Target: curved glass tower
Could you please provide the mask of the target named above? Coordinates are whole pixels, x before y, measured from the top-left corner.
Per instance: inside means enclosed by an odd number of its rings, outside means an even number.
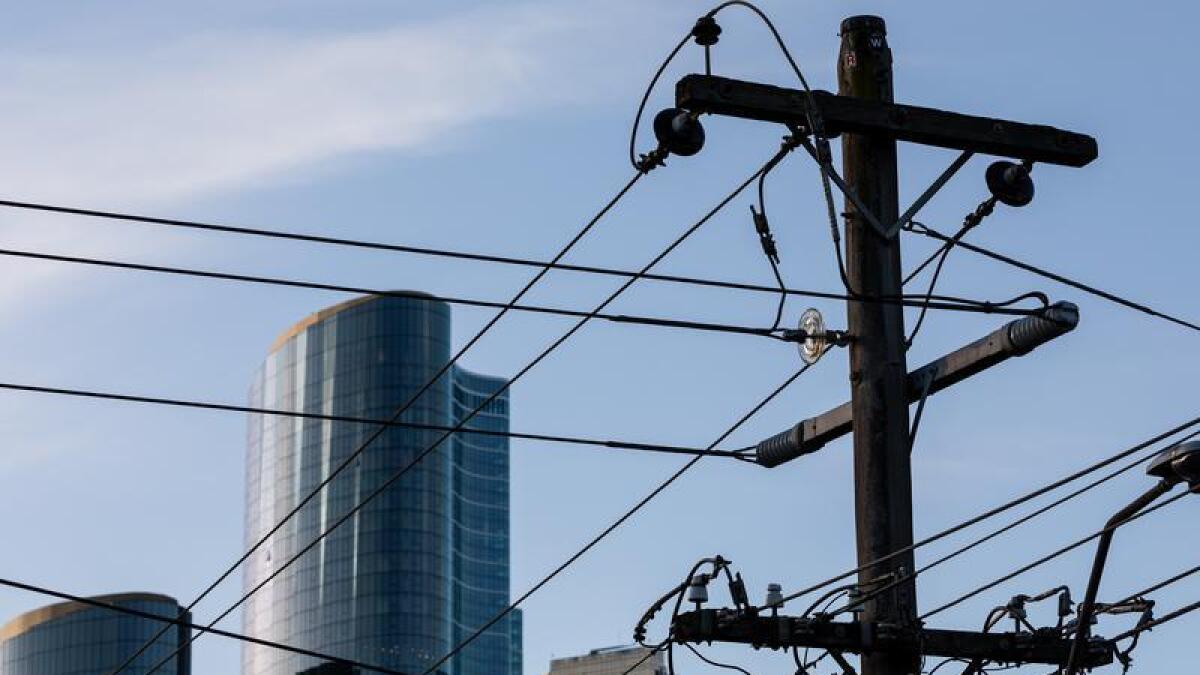
[[[389,427],[245,563],[245,587],[250,591],[278,572],[244,604],[245,631],[252,635],[406,672],[421,672],[507,605],[509,581],[508,443],[506,438],[460,432],[385,488],[383,484],[444,435],[438,430]],[[277,339],[250,390],[251,406],[357,418],[388,419],[449,361],[451,311],[434,299],[369,296],[345,302],[306,318]],[[259,540],[380,428],[374,424],[253,415],[248,430],[246,544]],[[454,426],[505,381],[453,367],[409,408],[400,421],[438,427]],[[439,670],[449,675],[520,673],[520,615],[496,625]],[[291,675],[321,665],[313,659],[249,644],[243,647],[244,675]],[[508,430],[508,395],[504,392],[464,428]],[[376,490],[378,495],[288,567],[282,566]]]
[[[163,624],[157,621],[74,602],[62,602],[37,609],[18,616],[0,629],[0,675],[90,675],[112,671],[147,641],[154,637]],[[174,619],[183,610],[172,597],[147,593],[124,593],[90,598],[98,601]],[[135,675],[147,673],[155,664],[169,655],[187,639],[188,629],[180,627],[166,633],[123,671]],[[190,649],[186,647],[156,672],[166,675],[190,675]]]

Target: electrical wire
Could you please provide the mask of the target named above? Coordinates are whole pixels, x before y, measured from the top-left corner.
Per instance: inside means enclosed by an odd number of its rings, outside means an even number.
[[[184,611],[189,611],[239,568],[245,561],[309,503],[345,469],[351,465],[373,443],[391,427],[381,424],[316,486],[232,564],[228,567],[189,604]],[[478,342],[505,316],[512,306],[517,304],[550,270],[548,266],[543,268],[529,280],[507,305],[502,308],[428,380],[390,416],[389,421],[396,421],[432,387]],[[632,176],[585,224],[554,256],[550,263],[559,263],[593,228],[647,173],[639,171]],[[164,627],[110,674],[118,675],[166,632],[168,628]],[[182,649],[196,639],[198,636],[189,636],[187,643],[153,667],[146,675],[155,672]],[[480,407],[489,403],[510,385],[511,381],[487,399]],[[479,407],[458,425],[460,429],[479,411]]]
[[[937,264],[932,275],[927,288],[927,294],[932,294],[945,264],[955,245],[993,213],[998,200],[994,195],[984,200],[970,213],[965,216],[959,229],[948,241],[943,243],[934,253],[912,271],[902,282],[902,286],[906,284],[924,269],[933,259],[937,258]],[[920,311],[914,327],[905,341],[906,349],[910,347],[923,324],[927,314],[927,308],[923,307]],[[1031,171],[1034,163],[1030,161],[1024,161],[1021,165],[1027,173]],[[913,225],[911,219],[906,229],[911,229]]]
[[[667,640],[653,648],[649,648],[646,654],[624,671],[621,675],[629,675],[636,669],[651,658],[651,657],[665,649],[669,641]]]
[[[293,232],[234,226],[208,222],[176,219],[11,200],[0,200],[0,206],[164,226],[297,241],[374,250],[388,251],[525,267],[541,268],[594,275],[630,278],[638,275],[636,271],[530,259],[339,238]],[[823,299],[846,300],[848,296],[840,294],[686,276],[648,273],[640,276],[641,280],[770,294],[775,295],[782,294]],[[383,294],[387,291],[347,287],[330,287],[302,282],[285,282],[280,283],[321,289],[347,292]],[[104,265],[107,261],[96,259],[47,256],[41,258],[54,261]],[[24,251],[9,250],[4,254],[22,257],[39,257]],[[504,303],[487,303],[480,306],[499,307]]]
[[[783,279],[779,266],[779,258],[775,242],[769,228],[765,196],[765,181],[770,172],[766,171],[759,176],[757,188],[758,206],[758,211],[751,207],[752,218],[765,256],[779,288],[779,296],[772,328],[774,330],[780,327],[787,299],[786,285]]]
[[[556,577],[560,573],[575,562],[654,499],[679,478],[698,463],[702,456],[696,456],[688,461],[576,552],[528,590],[524,594],[455,647],[445,656],[427,670],[421,675],[430,675],[440,665],[460,651],[497,622]],[[776,388],[716,439],[709,447],[715,447],[740,427],[807,371],[813,364],[806,364]]]
[[[14,257],[72,264],[77,264],[142,272],[284,287],[437,301],[466,306],[498,309],[575,318],[590,316],[591,312],[448,296],[435,296],[423,293],[324,283],[282,278],[221,272],[191,268],[166,266],[8,249],[0,249],[0,256]],[[620,323],[748,335],[779,339],[770,329],[639,316],[597,313],[593,318]],[[947,296],[934,296],[935,302],[928,303],[931,309],[1017,316],[1037,315],[1037,310],[1008,309],[1004,303],[997,304]],[[848,299],[842,294],[787,289],[787,294],[834,299]],[[878,299],[879,303],[919,306],[922,302],[907,298],[895,299]],[[770,289],[772,293],[780,293],[779,289]]]
[[[1200,332],[1200,325],[1154,309],[1148,306],[1084,283],[980,246],[962,241],[955,244],[961,248],[1084,292],[1147,315],[1164,320],[1189,329]],[[952,238],[925,225],[921,224],[912,231],[946,243]]]
[[[143,396],[99,391],[0,382],[0,389],[25,392],[122,402],[263,415],[315,420],[372,425],[382,425],[419,430],[438,431],[453,430],[452,426],[362,417],[316,413],[172,398]],[[479,429],[468,429],[457,433],[466,436],[472,435],[602,447],[607,448],[678,454],[714,456],[753,461],[748,455],[753,450],[753,446],[734,450],[705,450],[680,446],[588,438],[562,435]]]
[[[1136,599],[1145,597],[1161,589],[1178,582],[1200,571],[1200,565],[1198,565],[1140,591],[1130,595],[1112,605],[1120,605],[1131,602]],[[1097,610],[1097,614],[1105,612],[1102,610]]]
[[[465,306],[574,318],[589,316],[585,311],[448,296],[438,296],[419,292],[390,290],[313,282],[280,278],[219,272],[189,268],[163,266],[102,259],[67,256],[26,251],[0,249],[0,256],[8,256],[136,271],[249,283],[398,298],[407,298]],[[782,340],[780,336],[774,334],[775,329],[630,315],[601,313],[591,318],[618,323],[666,328],[756,336]]]
[[[934,254],[937,258],[937,264],[934,268],[934,273],[929,278],[929,286],[925,288],[925,297],[927,298],[934,294],[934,290],[937,286],[937,279],[942,275],[942,269],[954,248],[954,243],[947,243],[940,248],[940,255]],[[929,309],[929,305],[923,305],[917,315],[917,322],[913,325],[912,330],[905,339],[904,343],[906,349],[912,347],[912,342],[917,339],[917,335],[925,321],[925,316]],[[964,225],[954,235],[953,240],[957,241],[970,232],[971,226]],[[900,286],[904,287],[908,279],[913,279],[911,274],[906,280],[900,282]],[[989,200],[995,204],[995,197]]]
[[[847,276],[840,246],[840,237],[829,174],[831,168],[828,163],[828,140],[824,136],[823,122],[812,90],[800,67],[788,48],[780,33],[766,13],[752,3],[745,0],[728,0],[710,11],[706,16],[713,17],[727,7],[740,6],[750,10],[765,24],[785,59],[800,83],[808,100],[805,112],[808,128],[804,130],[794,129],[796,140],[804,146],[817,162],[832,235],[838,268],[842,282],[847,292],[852,296],[858,295],[851,285]],[[818,153],[805,138],[803,131],[810,132],[820,145],[823,152]]]
[[[656,70],[645,90],[635,114],[631,130],[629,146],[629,161],[634,168],[640,170],[649,156],[643,156],[640,161],[637,156],[636,149],[637,135],[646,104],[655,86],[669,65],[687,43],[694,35],[694,29],[690,29],[687,33],[672,49]]]
[[[1141,518],[1178,501],[1190,493],[1186,491],[1141,511],[1123,520],[1095,532],[1081,539],[1077,540],[1011,572],[979,586],[948,602],[920,616],[918,620],[923,621],[935,615],[954,607],[983,592],[1078,548],[1112,530]]]
[[[365,670],[393,675],[407,675],[403,672],[294,646],[224,630],[203,626],[183,620],[110,603],[87,597],[75,595],[9,579],[0,578],[0,585],[80,604],[95,608],[162,623],[169,628],[173,626],[208,632],[218,636],[316,658]],[[185,612],[179,616],[187,616]]]
[[[1110,640],[1110,642],[1115,642],[1139,635],[1140,633],[1145,632],[1194,611],[1200,609],[1200,601],[1199,601],[1183,607],[1159,618],[1148,622],[1143,625],[1120,634]]]
[[[872,568],[887,561],[933,543],[1014,508],[1122,460],[1150,446],[1158,443],[1200,424],[1200,417],[1196,417],[1110,456],[1074,473],[1038,488],[942,530],[908,546],[860,565],[786,596],[773,606],[778,607],[787,602],[806,595]],[[766,606],[759,609],[770,608]]]
[[[944,666],[950,663],[956,662],[965,664],[971,667],[972,662],[966,659],[958,657],[950,657],[936,664],[926,675],[933,675]]]
[[[744,675],[751,675],[747,670],[735,665],[722,663],[705,656],[697,649],[690,644],[686,642],[682,644],[701,660],[706,663],[713,666],[728,670],[733,670],[741,673]]]
[[[379,486],[360,500],[357,504],[336,520],[252,589],[243,594],[240,599],[214,619],[212,625],[221,620],[315,546],[326,536],[354,515],[431,453],[437,450],[452,432],[448,432],[420,453],[415,458],[389,477]],[[786,150],[782,149],[703,216],[689,227],[662,251],[643,267],[643,271],[649,271],[698,230],[755,180],[768,164],[778,161]],[[591,316],[585,316],[543,350],[497,390],[487,397],[457,424],[455,431],[461,430],[473,417],[564,343],[590,321]],[[639,277],[634,277],[622,284],[592,311],[597,313],[602,311],[637,281]],[[481,634],[481,630],[459,646],[452,654]],[[373,441],[387,427],[382,427],[366,443]],[[565,248],[556,258],[561,258],[566,252]],[[299,505],[289,512],[293,514],[299,509]],[[512,610],[510,606],[501,616]],[[498,618],[488,623],[489,628]],[[267,539],[259,539],[259,545]],[[447,655],[435,667],[446,660]],[[327,484],[330,479],[326,479],[322,485]],[[577,242],[581,235],[572,240]],[[149,672],[155,672],[159,665]],[[470,342],[460,353],[470,346]]]
[[[1088,484],[987,534],[968,543],[914,571],[880,588],[870,592],[834,612],[834,616],[863,606],[867,602],[900,585],[913,580],[922,574],[1022,525],[1108,482],[1149,461],[1159,454],[1160,450],[1155,450],[1116,470],[1111,472]],[[1184,442],[1200,434],[1195,432],[1176,442]]]

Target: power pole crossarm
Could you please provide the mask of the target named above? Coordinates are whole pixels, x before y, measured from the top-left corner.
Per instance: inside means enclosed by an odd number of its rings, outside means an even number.
[[[1005,663],[1037,663],[1062,667],[1067,662],[1072,646],[1071,639],[1052,628],[1020,633],[984,633],[951,630],[901,627],[895,625],[831,621],[823,618],[757,615],[752,616],[725,609],[703,609],[680,614],[674,624],[674,635],[678,640],[688,642],[734,642],[775,649],[804,648],[828,649],[853,653],[883,652],[921,649],[927,656],[942,656]],[[1102,640],[1088,643],[1080,652],[1079,663],[1088,668],[1111,664],[1114,659],[1112,642]]]
[[[939,147],[1082,168],[1098,156],[1097,143],[1093,137],[1052,127],[970,115],[930,108],[867,100],[817,90],[813,92],[812,99],[828,134],[848,133],[877,134],[901,140]],[[687,110],[806,127],[810,96],[805,91],[708,75],[688,75],[676,84],[676,106]]]
[[[1078,324],[1078,308],[1070,302],[1060,302],[1048,307],[1042,315],[1022,318],[1008,323],[980,339],[943,356],[908,374],[906,388],[906,402],[915,403],[922,395],[932,395],[1013,357],[1021,356],[1044,344],[1073,330]],[[774,467],[801,456],[815,452],[831,441],[850,432],[853,427],[853,414],[851,404],[847,402],[822,414],[804,420],[789,429],[757,444],[755,459],[761,466]]]

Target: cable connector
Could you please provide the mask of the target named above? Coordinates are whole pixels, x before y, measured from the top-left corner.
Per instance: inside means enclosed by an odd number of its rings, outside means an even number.
[[[759,238],[760,244],[764,253],[769,259],[775,263],[779,263],[780,260],[775,242],[765,212],[758,212],[752,204],[750,208],[754,225]]]
[[[649,173],[658,167],[665,166],[665,159],[669,155],[669,151],[665,147],[661,146],[648,153],[641,154],[638,161],[635,163],[635,167],[638,172],[644,175]]]

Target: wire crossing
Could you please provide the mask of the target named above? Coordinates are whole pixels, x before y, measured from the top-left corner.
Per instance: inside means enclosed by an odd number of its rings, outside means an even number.
[[[353,516],[430,454],[437,450],[448,437],[448,432],[420,453],[411,461],[360,500],[356,505],[331,524],[309,543],[213,620],[212,624],[217,623],[247,600],[252,595],[314,547],[326,536]],[[690,226],[671,243],[643,267],[643,271],[649,271],[665,258],[733,200],[765,170],[788,154],[786,149],[780,149],[765,163],[698,220]],[[591,316],[585,316],[543,350],[503,385],[487,397],[463,418],[457,425],[455,431],[461,430],[477,414],[574,335],[590,321]],[[628,280],[609,295],[605,300],[595,307],[594,312],[601,312],[637,281],[636,277]],[[147,675],[156,671],[168,661],[170,656],[151,669]],[[364,447],[380,434],[385,427],[381,427],[379,432],[367,440]],[[289,515],[297,513],[299,506],[291,511]],[[262,538],[256,547],[267,539]],[[559,257],[567,253],[565,248]]]
[[[1149,447],[1190,429],[1200,424],[1200,417],[1195,417],[1073,473],[1040,487],[917,541],[906,550],[902,549],[868,562],[785,596],[772,607],[779,607],[787,602],[804,596],[870,569],[886,560],[923,547],[945,538],[1012,509],[1129,457]],[[765,606],[761,609],[770,609]]]
[[[953,245],[1073,288],[1147,315],[1164,320],[1195,331],[1200,331],[1200,325],[1152,308],[1143,304],[1056,273],[1020,260],[959,239]],[[949,245],[953,238],[922,224],[911,230]]]
[[[552,571],[531,587],[520,597],[457,645],[448,653],[424,671],[423,675],[432,675],[436,669],[467,646],[578,560],[614,531],[637,513],[699,462],[703,454],[692,458],[614,521]],[[714,447],[722,442],[805,373],[814,364],[806,364],[764,398],[717,438],[709,447]]]
[[[227,568],[188,606],[188,611],[238,569],[245,561],[330,484],[343,471],[354,463],[358,457],[391,427],[381,424],[319,483],[233,563]],[[419,400],[476,344],[542,279],[551,271],[547,266],[534,275],[511,300],[508,304],[499,311],[428,380],[394,412],[388,421],[396,421]],[[597,223],[621,201],[646,173],[639,170],[586,223],[559,251],[550,262],[557,263],[571,251],[593,228]],[[157,635],[149,640],[110,675],[118,675],[167,631],[165,627]],[[458,431],[477,413],[510,385],[511,381],[478,407],[456,427]],[[199,636],[190,636],[187,642],[157,664],[146,675],[155,672]],[[214,625],[233,608],[209,624]],[[451,432],[447,432],[442,438],[448,437]],[[383,488],[371,494],[377,495]]]
[[[6,578],[0,578],[0,585],[81,604],[91,607],[162,623],[168,628],[175,626],[203,632],[247,643],[268,647],[350,666],[365,670],[393,675],[408,675],[403,672],[354,660],[242,634],[201,625],[175,618],[100,601]]]
[[[1182,492],[1112,525],[1094,532],[1083,538],[1079,539],[991,581],[979,586],[936,608],[920,616],[920,620],[924,620],[954,607],[996,586],[1044,564],[1082,546],[1098,538],[1107,532],[1151,514],[1188,496],[1189,492]]]

